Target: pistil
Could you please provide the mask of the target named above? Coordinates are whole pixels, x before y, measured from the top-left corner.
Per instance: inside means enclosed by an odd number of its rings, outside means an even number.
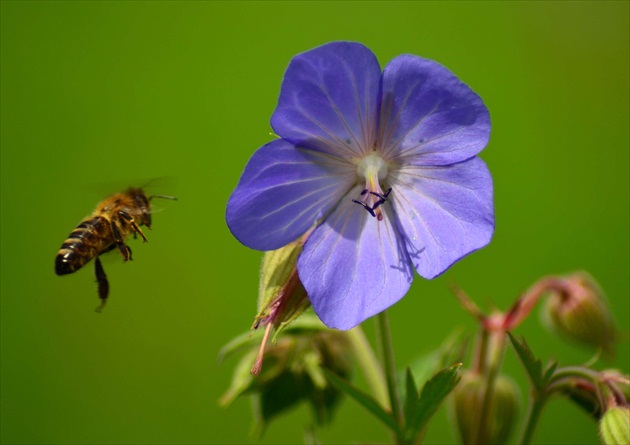
[[[388,165],[379,154],[374,151],[360,160],[357,164],[357,173],[360,179],[365,179],[365,188],[361,193],[362,199],[352,201],[363,206],[371,216],[375,217],[380,221],[384,218],[380,206],[386,202],[391,191],[391,187],[384,193],[380,185],[380,181],[386,179],[388,172]]]

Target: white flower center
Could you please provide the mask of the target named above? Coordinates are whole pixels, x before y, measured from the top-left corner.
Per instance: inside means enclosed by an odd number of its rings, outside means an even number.
[[[369,213],[380,221],[384,218],[380,206],[386,202],[391,190],[390,188],[384,193],[379,181],[386,180],[388,173],[388,164],[383,158],[374,151],[360,160],[357,164],[357,173],[359,177],[365,180],[365,188],[361,193],[362,199],[352,201],[363,206]]]
[[[378,182],[378,180],[383,180],[387,177],[388,171],[388,165],[374,150],[373,152],[361,159],[357,165],[357,172],[359,176],[367,181],[372,179]]]

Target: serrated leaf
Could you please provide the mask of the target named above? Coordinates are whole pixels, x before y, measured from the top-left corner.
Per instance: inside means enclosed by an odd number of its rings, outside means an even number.
[[[463,330],[459,329],[451,332],[444,342],[436,349],[415,359],[409,366],[415,382],[416,387],[424,385],[436,372],[452,363],[457,363],[462,362],[466,353],[469,339],[464,334]],[[399,390],[402,394],[405,390],[403,386],[405,381],[405,376],[401,374],[397,380],[399,386]]]
[[[541,360],[536,358],[523,337],[522,341],[518,341],[509,331],[507,333],[520,359],[523,364],[530,379],[536,391],[540,393],[544,389],[545,383],[545,378],[543,375],[543,369]]]
[[[327,370],[323,369],[327,378],[340,389],[351,397],[370,412],[377,418],[383,422],[386,426],[396,433],[397,437],[399,435],[400,429],[396,421],[391,414],[382,407],[372,396],[353,386],[353,385]]]
[[[459,381],[460,377],[459,373],[460,363],[440,371],[431,378],[427,382],[423,387],[420,396],[413,410],[413,415],[405,417],[409,419],[405,426],[405,436],[409,441],[413,441],[418,434],[426,425],[446,397],[455,387]]]

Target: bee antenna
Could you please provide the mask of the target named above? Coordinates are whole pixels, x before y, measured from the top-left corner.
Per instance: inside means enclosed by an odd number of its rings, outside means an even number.
[[[149,202],[150,201],[154,198],[167,199],[174,200],[178,200],[178,198],[173,196],[163,195],[152,195],[148,197]]]

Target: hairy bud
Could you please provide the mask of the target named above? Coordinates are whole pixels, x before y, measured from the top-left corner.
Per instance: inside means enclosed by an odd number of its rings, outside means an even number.
[[[599,423],[599,433],[601,441],[605,445],[625,445],[630,444],[630,409],[626,407],[614,406],[606,411]]]
[[[490,403],[488,421],[483,426],[480,422],[479,418],[485,390],[485,379],[483,375],[471,372],[464,372],[460,382],[455,389],[451,401],[451,416],[456,424],[463,444],[477,444],[480,428],[486,428],[484,437],[488,438],[490,444],[506,444],[517,420],[519,407],[519,395],[518,390],[514,382],[506,376],[500,375],[494,380],[494,387],[489,402]]]
[[[616,330],[613,318],[603,293],[592,277],[585,273],[576,273],[560,280],[561,285],[551,290],[544,314],[544,318],[553,330],[575,341],[589,346],[601,348],[606,355],[613,355]]]

